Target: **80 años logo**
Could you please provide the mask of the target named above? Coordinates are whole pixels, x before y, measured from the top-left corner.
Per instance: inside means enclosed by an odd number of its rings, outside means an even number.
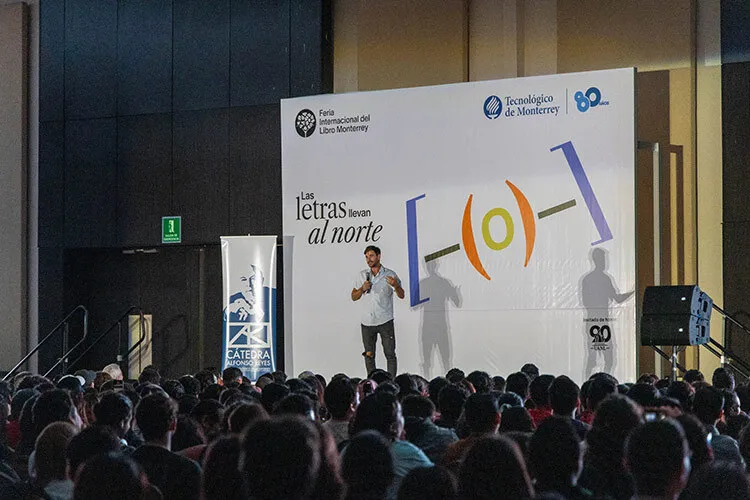
[[[605,106],[609,105],[609,101],[603,100],[602,99],[601,91],[596,87],[590,87],[585,92],[581,91],[574,92],[574,99],[578,110],[583,113],[594,107],[601,106]]]
[[[589,334],[593,340],[591,349],[596,350],[605,350],[609,349],[609,345],[612,335],[610,326],[605,324],[606,325],[592,325],[589,329]]]

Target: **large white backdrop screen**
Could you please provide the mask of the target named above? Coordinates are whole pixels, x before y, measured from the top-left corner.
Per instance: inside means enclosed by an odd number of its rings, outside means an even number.
[[[316,96],[281,101],[284,235],[294,237],[291,290],[285,290],[285,305],[292,313],[284,335],[292,344],[292,359],[286,362],[293,371],[312,370],[329,376],[340,371],[357,377],[364,374],[360,328],[361,304],[349,298],[358,272],[366,267],[362,251],[370,243],[382,248],[382,263],[400,275],[407,297],[396,301],[394,309],[399,370],[435,377],[453,367],[506,375],[534,361],[544,373],[566,374],[579,381],[590,372],[606,369],[625,381],[635,378],[635,208],[634,69],[623,69],[388,91]],[[386,366],[378,343],[378,367]]]

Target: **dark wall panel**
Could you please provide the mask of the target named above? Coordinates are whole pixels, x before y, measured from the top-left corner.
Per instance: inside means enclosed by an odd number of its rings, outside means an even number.
[[[117,50],[117,2],[113,0],[65,0],[65,105],[66,119],[96,118],[114,116],[116,109],[116,97],[117,77],[116,72]]]
[[[173,37],[174,91],[173,100],[174,110],[193,110],[225,107],[229,107],[230,31],[230,7],[229,0],[174,0],[174,32]]]
[[[153,317],[153,344],[154,360],[168,376],[178,377],[186,373],[194,373],[198,366],[221,367],[221,331],[222,313],[221,258],[219,244],[204,247],[175,247],[163,250],[152,256],[144,256],[140,268],[143,275],[143,306]],[[203,354],[203,365],[199,363],[201,350]],[[201,267],[201,254],[203,254],[203,263]],[[201,312],[201,299],[203,307]]]
[[[168,0],[120,0],[118,15],[118,88],[118,115],[124,115],[171,112],[172,96],[172,2]]]
[[[38,243],[40,247],[62,247],[64,239],[64,175],[65,141],[64,122],[46,122],[39,124],[39,211],[41,215],[38,230]]]
[[[142,303],[147,314],[152,314],[153,361],[160,369],[163,374],[176,377],[194,371],[193,353],[197,352],[195,329],[195,323],[191,320],[195,311],[191,311],[189,290],[191,282],[197,281],[195,270],[188,268],[188,257],[191,249],[183,248],[161,250],[159,254],[144,257],[139,264],[142,274]]]
[[[120,246],[157,245],[161,243],[161,216],[171,215],[172,197],[172,114],[160,114],[125,117],[118,118],[118,169],[117,173],[118,205],[118,233]]]
[[[721,59],[723,63],[745,62],[750,61],[750,37],[748,37],[748,26],[750,26],[750,2],[734,0],[721,0]]]
[[[241,0],[233,0],[231,6],[231,106],[237,106],[276,103],[281,99],[289,96],[289,40],[290,36],[289,13],[289,0],[267,0],[252,2]]]
[[[65,13],[64,2],[60,0],[45,0],[40,3],[40,55],[39,65],[40,69],[39,78],[39,118],[41,122],[64,119],[64,86],[65,64]]]
[[[84,368],[99,370],[107,364],[116,362],[118,353],[124,354],[127,341],[127,320],[122,323],[121,330],[114,326],[120,317],[124,315],[131,306],[136,305],[138,300],[137,291],[138,276],[134,261],[119,250],[95,250],[84,249],[67,251],[65,255],[65,274],[67,309],[71,309],[80,303],[90,311],[89,326],[89,337],[82,347],[71,358],[71,362],[80,356],[85,348],[91,345],[96,338],[113,328],[77,365],[70,367],[74,370]]]
[[[71,121],[66,123],[65,200],[65,240],[68,247],[110,247],[116,243],[116,203],[117,199],[116,178],[116,120],[112,118],[81,121]]]
[[[750,323],[750,297],[747,293],[747,285],[750,280],[750,255],[747,251],[747,245],[750,240],[750,208],[747,195],[750,189],[750,112],[750,62],[722,65],[723,202],[723,245],[724,309],[746,325]],[[730,327],[727,332],[726,344],[744,361],[750,363],[750,337]]]
[[[60,322],[69,311],[65,311],[65,295],[63,269],[63,250],[59,248],[40,247],[39,252],[39,294],[38,309],[39,313],[38,322],[38,338],[42,339]],[[40,368],[52,366],[61,351],[51,348],[44,348],[40,350],[39,361]]]
[[[223,288],[222,273],[221,250],[220,245],[205,247],[204,272],[205,285],[204,290],[205,295],[204,299],[205,314],[204,325],[203,366],[212,366],[221,367],[222,354],[223,322]],[[276,323],[283,323],[283,320]]]
[[[290,35],[290,63],[291,67],[290,92],[292,96],[314,95],[333,92],[333,75],[332,54],[333,50],[332,33],[332,9],[330,0],[291,0]]]
[[[227,234],[281,234],[279,98],[332,91],[331,0],[41,0],[40,39],[39,251],[40,335],[57,323],[73,306],[84,302],[91,311],[92,335],[104,328],[136,300],[154,316],[154,360],[169,375],[198,370],[201,351],[204,365],[221,365],[221,263],[218,237]],[[183,244],[160,245],[160,217],[166,214],[183,216]],[[113,346],[106,343],[90,355],[85,364],[98,369],[111,359]],[[59,354],[59,344],[41,352],[42,367],[51,365]],[[122,248],[156,247],[157,254],[122,254]]]
[[[747,285],[750,280],[750,257],[747,251],[747,245],[750,240],[750,221],[725,223],[723,227],[724,293],[724,302],[722,306],[726,311],[745,325],[750,325],[750,297],[747,292]],[[726,344],[746,363],[750,363],[750,336],[730,325],[727,332]]]
[[[198,370],[201,349],[203,353],[203,366],[221,366],[221,327],[222,317],[221,258],[219,244],[204,247],[177,246],[162,248],[157,253],[143,254],[127,254],[117,250],[73,250],[65,253],[66,308],[70,309],[81,303],[92,312],[88,346],[94,338],[110,327],[132,306],[142,307],[144,313],[152,316],[152,361],[160,370],[161,376],[175,378]],[[97,369],[114,360],[118,350],[118,334],[114,331],[87,355],[76,368],[86,367]],[[50,360],[59,355],[59,344],[48,350]],[[118,351],[124,353],[127,328],[123,325],[122,347]],[[201,314],[201,298],[204,302]]]
[[[271,105],[243,108],[232,108],[231,113],[230,169],[230,234],[281,234],[282,227],[281,218],[281,169],[280,110],[278,105]]]
[[[174,189],[174,215],[182,215],[183,244],[197,243],[218,242],[220,235],[226,235],[229,228],[228,220],[229,206],[229,113],[228,109],[217,110],[174,113],[174,151],[173,155]]]
[[[735,63],[722,65],[722,90],[723,98],[722,119],[723,141],[723,193],[724,213],[723,218],[724,222],[750,221],[750,205],[747,194],[750,190],[750,177],[747,172],[750,167],[750,63]]]

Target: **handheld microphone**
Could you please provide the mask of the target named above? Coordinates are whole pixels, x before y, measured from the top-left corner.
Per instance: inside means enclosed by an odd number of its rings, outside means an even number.
[[[371,275],[369,271],[367,271],[366,274],[366,281],[370,282]],[[369,289],[365,291],[365,293],[369,293],[371,289]]]

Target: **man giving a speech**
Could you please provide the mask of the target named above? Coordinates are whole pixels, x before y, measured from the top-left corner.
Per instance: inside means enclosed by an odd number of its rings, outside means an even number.
[[[402,300],[405,294],[400,280],[394,271],[381,265],[380,260],[381,251],[378,247],[370,245],[366,247],[364,253],[368,268],[360,272],[351,293],[352,300],[356,301],[362,298],[364,303],[361,324],[361,330],[364,349],[365,364],[368,376],[376,368],[375,357],[377,334],[381,334],[381,341],[387,362],[387,370],[395,378],[397,370],[397,360],[395,352],[395,336],[393,316],[393,291]]]

